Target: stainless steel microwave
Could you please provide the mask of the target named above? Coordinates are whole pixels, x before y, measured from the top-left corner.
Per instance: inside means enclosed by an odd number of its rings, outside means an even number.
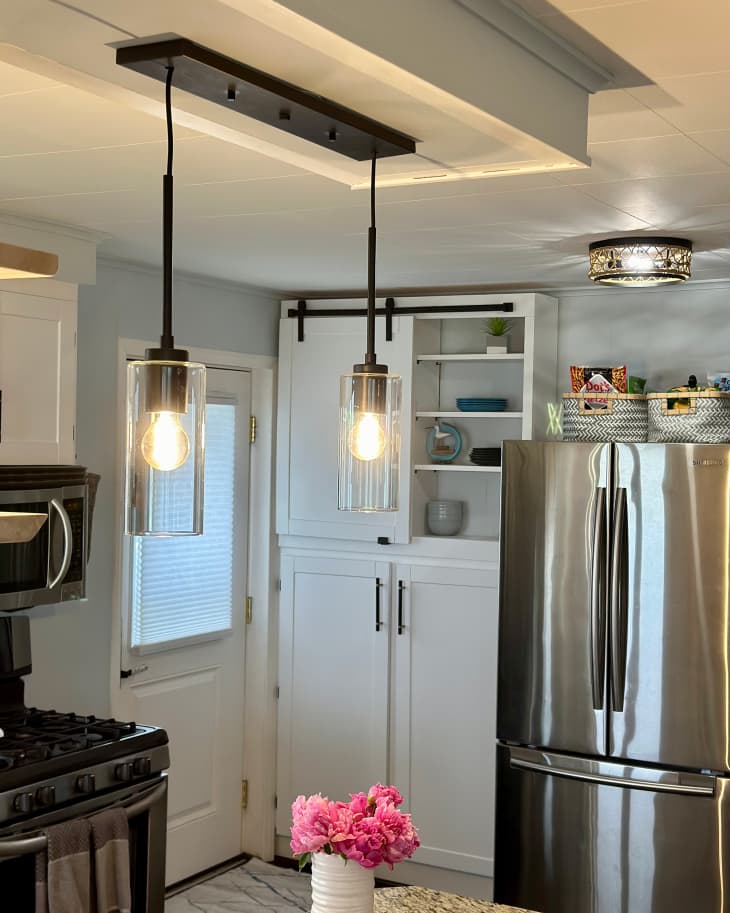
[[[34,538],[27,542],[0,544],[0,611],[9,611],[85,598],[86,592],[86,570],[89,541],[89,478],[85,468],[76,466],[0,466],[0,511],[25,511],[46,514],[48,518]]]

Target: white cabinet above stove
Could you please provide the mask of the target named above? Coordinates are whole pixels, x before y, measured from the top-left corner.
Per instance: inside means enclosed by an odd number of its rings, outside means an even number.
[[[77,358],[76,354],[77,286],[53,281],[27,280],[0,284],[0,464],[71,464],[76,462],[75,431]]]

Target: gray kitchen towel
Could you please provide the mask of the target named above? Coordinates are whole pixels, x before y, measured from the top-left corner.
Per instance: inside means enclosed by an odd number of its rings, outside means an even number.
[[[38,854],[36,864],[36,910],[40,913],[92,913],[91,900],[91,867],[89,822],[85,819],[78,819],[48,827],[45,832],[48,840],[47,853]]]
[[[90,818],[91,840],[94,857],[96,913],[131,913],[131,891],[128,818],[125,811],[120,808],[106,810]]]

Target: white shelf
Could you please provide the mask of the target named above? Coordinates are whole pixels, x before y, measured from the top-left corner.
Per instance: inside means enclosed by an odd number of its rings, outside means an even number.
[[[501,466],[485,466],[454,464],[418,464],[414,466],[414,470],[450,472],[466,472],[497,473],[501,472]]]
[[[524,353],[489,354],[483,353],[466,353],[446,354],[442,353],[440,354],[423,354],[415,356],[417,363],[424,362],[445,362],[449,361],[454,362],[491,361],[524,361]]]
[[[492,411],[486,412],[464,411],[417,411],[415,414],[416,418],[468,418],[517,419],[522,418],[523,412]]]

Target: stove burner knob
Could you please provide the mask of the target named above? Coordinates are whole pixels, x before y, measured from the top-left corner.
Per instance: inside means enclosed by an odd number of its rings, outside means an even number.
[[[114,772],[115,779],[121,781],[126,782],[132,780],[133,766],[129,761],[121,764],[116,765]]]
[[[84,774],[77,777],[75,784],[75,790],[79,793],[90,794],[95,792],[96,785],[95,784],[95,776],[92,774]]]
[[[38,804],[45,807],[51,806],[55,804],[56,799],[54,786],[45,786],[38,789],[35,797]]]
[[[23,793],[16,795],[13,801],[13,809],[17,812],[24,814],[31,812],[34,804],[34,798],[32,793]]]
[[[136,776],[148,776],[151,772],[151,759],[148,757],[141,757],[135,759],[133,763],[133,771]]]

